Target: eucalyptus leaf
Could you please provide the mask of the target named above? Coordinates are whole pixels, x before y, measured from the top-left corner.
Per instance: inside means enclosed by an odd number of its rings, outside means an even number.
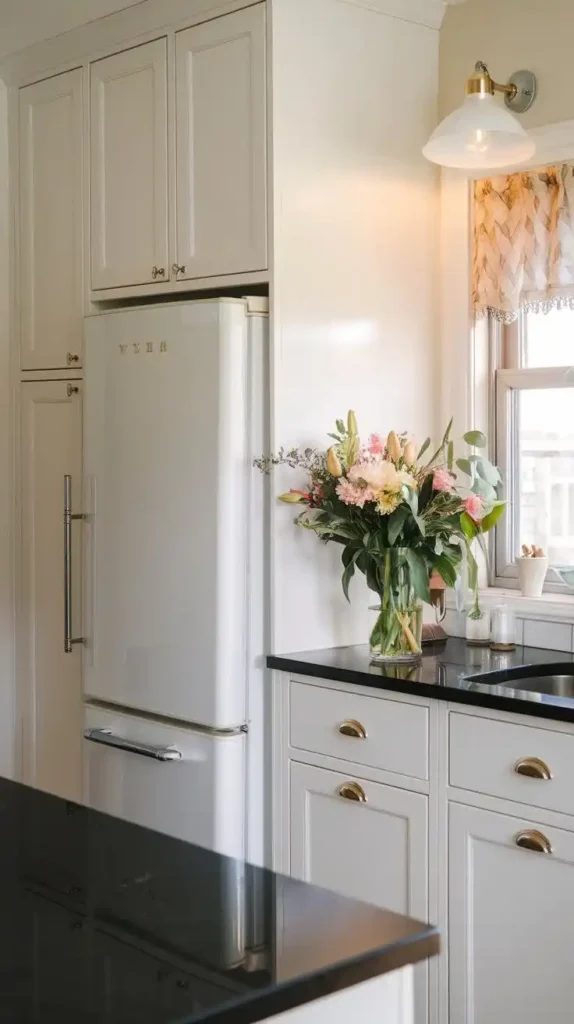
[[[426,603],[430,603],[429,572],[425,560],[419,553],[412,549],[407,549],[406,554],[406,558],[411,574],[412,584],[419,599]]]
[[[474,481],[471,488],[474,494],[478,495],[486,501],[491,502],[496,500],[497,496],[496,490],[480,476],[477,476]]]
[[[471,430],[463,435],[464,442],[473,447],[484,448],[487,446],[487,439],[483,432],[476,430]]]
[[[468,458],[459,458],[456,462],[457,467],[464,473],[471,478],[473,475],[473,471],[471,463]]]
[[[478,458],[475,464],[478,473],[482,479],[494,488],[500,483],[500,474],[498,468],[485,458]]]

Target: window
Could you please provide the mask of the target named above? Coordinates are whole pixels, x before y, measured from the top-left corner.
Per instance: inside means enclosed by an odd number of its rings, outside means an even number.
[[[508,586],[517,576],[514,560],[524,544],[541,546],[549,557],[550,568],[547,579],[547,588],[553,590],[564,589],[560,578],[552,566],[574,566],[574,308],[552,309],[548,314],[523,313],[514,324],[499,329],[499,367],[496,373],[496,457],[503,473],[508,504],[507,512],[496,532],[495,583]]]

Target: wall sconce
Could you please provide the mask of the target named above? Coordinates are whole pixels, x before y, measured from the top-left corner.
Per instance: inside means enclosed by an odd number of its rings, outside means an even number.
[[[491,77],[485,64],[477,61],[474,74],[467,80],[465,102],[438,125],[423,150],[425,157],[431,161],[446,167],[477,170],[505,167],[529,160],[535,152],[535,143],[513,114],[527,111],[536,98],[536,78],[532,72],[524,70],[515,72],[506,85],[497,84]],[[497,103],[494,97],[496,91],[504,94],[505,108]]]

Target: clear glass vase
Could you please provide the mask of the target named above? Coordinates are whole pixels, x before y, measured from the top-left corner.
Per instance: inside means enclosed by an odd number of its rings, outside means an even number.
[[[371,660],[376,663],[387,662],[395,663],[416,661],[420,658],[422,651],[421,643],[422,631],[422,604],[415,591],[407,558],[407,548],[388,548],[384,553],[379,573],[382,584],[380,595],[380,605],[375,607],[377,617],[370,636],[370,650]]]

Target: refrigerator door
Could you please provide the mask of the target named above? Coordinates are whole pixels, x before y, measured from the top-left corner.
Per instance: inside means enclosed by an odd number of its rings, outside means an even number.
[[[134,715],[86,706],[84,721],[84,800],[89,806],[143,826],[237,858],[245,856],[245,734],[213,736],[140,718]]]
[[[244,301],[222,299],[116,311],[86,319],[85,334],[84,465],[85,559],[84,688],[85,696],[218,729],[234,728],[247,720],[247,682],[251,658],[249,616],[253,614],[249,567],[251,508],[261,487],[260,474],[251,466],[263,402],[257,388],[263,334],[251,330]]]
[[[213,737],[119,713],[86,707],[84,725],[85,803],[110,815],[95,820],[90,832],[90,896],[97,916],[145,936],[156,945],[165,945],[216,967],[232,966],[244,960],[246,936],[246,868],[244,862],[244,778],[245,736]],[[228,855],[215,859],[206,847]],[[190,841],[184,844],[165,835]],[[147,826],[142,830],[125,822]]]

